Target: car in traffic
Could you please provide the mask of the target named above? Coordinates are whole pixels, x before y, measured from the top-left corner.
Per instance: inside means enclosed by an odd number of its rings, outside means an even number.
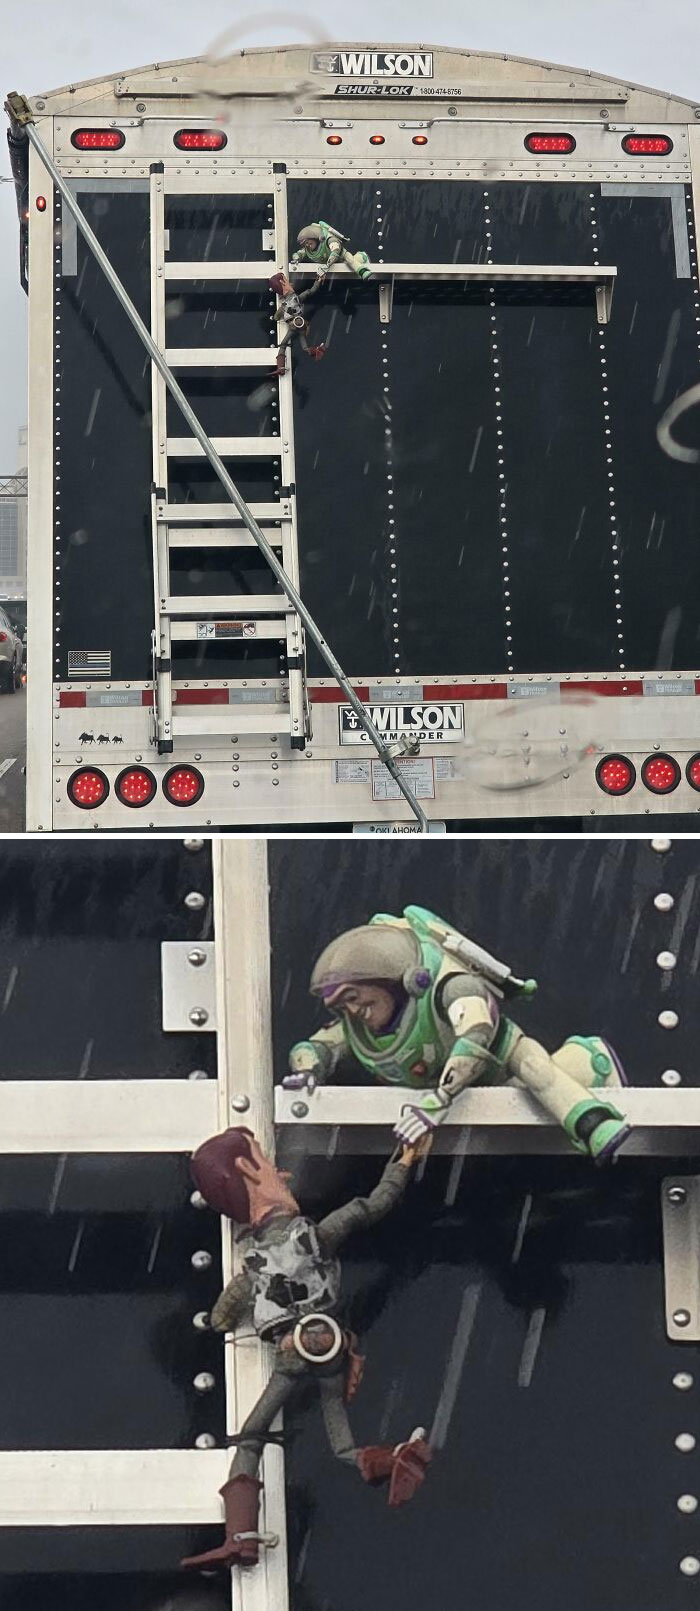
[[[20,686],[24,651],[23,642],[18,630],[11,622],[5,611],[0,606],[0,691],[13,694]]]

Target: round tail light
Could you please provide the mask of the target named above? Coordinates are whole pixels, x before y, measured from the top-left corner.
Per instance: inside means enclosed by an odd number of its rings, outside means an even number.
[[[686,778],[692,788],[700,792],[700,753],[696,753],[689,760],[686,767]]]
[[[623,795],[630,791],[636,782],[636,771],[634,766],[628,758],[620,754],[612,754],[604,757],[597,765],[595,775],[598,786],[606,793],[614,796]]]
[[[125,769],[120,773],[114,784],[115,794],[123,804],[130,808],[140,808],[150,803],[156,794],[157,788],[155,777],[144,767],[132,766]]]
[[[641,769],[641,779],[646,788],[656,794],[667,794],[673,791],[679,784],[681,777],[681,769],[677,761],[670,755],[663,753],[659,753],[647,758],[643,763]]]
[[[171,767],[163,779],[163,790],[168,800],[176,806],[190,806],[200,799],[204,791],[204,780],[201,774],[195,767],[182,765]]]
[[[68,797],[74,805],[81,809],[90,810],[98,808],[107,798],[110,786],[106,775],[96,767],[85,767],[74,771],[68,781],[67,788]]]

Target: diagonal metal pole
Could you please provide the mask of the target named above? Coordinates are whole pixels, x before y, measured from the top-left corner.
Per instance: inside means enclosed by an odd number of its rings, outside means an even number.
[[[72,215],[79,229],[133,326],[229,497],[294,607],[311,639],[357,715],[361,725],[418,821],[422,833],[429,833],[428,819],[414,792],[403,776],[393,757],[298,592],[233,481],[177,382],[163,355],[157,347],[100,244],[35,129],[28,104],[23,97],[13,95],[8,98],[7,109],[12,119],[20,123]]]

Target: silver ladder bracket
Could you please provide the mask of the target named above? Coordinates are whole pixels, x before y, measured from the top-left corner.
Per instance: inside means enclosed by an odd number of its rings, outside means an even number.
[[[162,1027],[165,1032],[214,1032],[218,1029],[217,1016],[215,978],[215,946],[213,941],[195,941],[189,942],[163,942],[161,947],[162,1009]]]
[[[700,1175],[665,1178],[662,1183],[662,1211],[666,1328],[669,1340],[681,1342],[700,1342]]]
[[[385,324],[391,322],[393,307],[393,300],[394,280],[393,277],[389,280],[380,282],[379,287],[379,307],[380,323]]]

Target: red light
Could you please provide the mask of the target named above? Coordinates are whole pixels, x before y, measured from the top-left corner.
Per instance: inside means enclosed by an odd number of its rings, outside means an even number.
[[[71,142],[74,147],[80,150],[93,150],[97,149],[114,150],[119,149],[125,144],[125,136],[122,131],[105,129],[80,129],[73,132],[71,136]]]
[[[561,133],[531,133],[526,138],[524,142],[526,149],[533,153],[544,154],[571,153],[576,147],[576,139],[569,134]]]
[[[156,793],[156,781],[152,774],[144,768],[138,767],[130,767],[121,772],[115,782],[115,792],[122,803],[131,808],[137,808],[147,805],[154,797]]]
[[[336,146],[340,145],[342,142],[342,137],[336,134],[332,134],[327,137],[327,142],[329,145]]]
[[[199,800],[204,790],[204,780],[201,774],[196,768],[187,766],[175,766],[168,771],[163,780],[163,790],[170,802],[178,806],[188,806]]]
[[[177,148],[184,150],[221,150],[227,145],[227,135],[222,131],[195,129],[184,129],[176,132],[174,136],[174,143]]]
[[[0,642],[8,641],[8,634],[3,631],[0,631]]]
[[[47,202],[45,197],[41,195],[36,197],[36,207],[38,211],[43,212],[45,211],[47,206]]]
[[[74,772],[69,779],[67,786],[67,793],[73,804],[82,809],[90,810],[99,807],[105,800],[109,792],[109,783],[105,774],[96,768],[85,768]]]
[[[625,756],[614,754],[605,757],[598,763],[595,774],[598,785],[603,791],[611,795],[621,795],[627,793],[633,786],[636,780],[636,772],[632,763]]]
[[[376,145],[380,145],[385,143],[385,137],[379,134],[375,134],[370,137],[369,143]]]
[[[662,155],[670,153],[673,148],[673,140],[667,135],[626,135],[622,141],[622,148],[626,153],[636,155]]]
[[[412,144],[422,146],[427,145],[428,141],[428,137],[421,134],[419,134],[412,137]]]
[[[700,792],[700,754],[695,754],[689,760],[686,767],[686,777],[692,788]]]
[[[641,777],[644,784],[650,791],[659,794],[666,794],[671,792],[677,787],[681,777],[681,768],[675,759],[667,754],[660,753],[656,755],[648,757],[644,762],[641,769]]]

